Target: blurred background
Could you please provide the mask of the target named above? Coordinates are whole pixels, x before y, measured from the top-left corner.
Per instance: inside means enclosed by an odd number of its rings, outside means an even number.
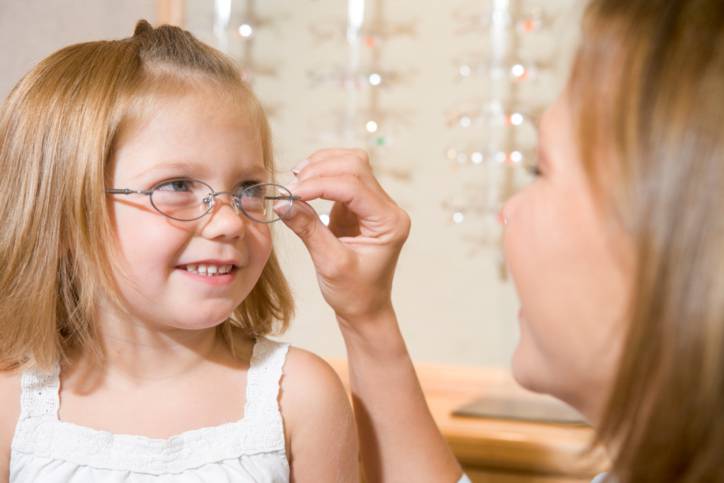
[[[360,147],[369,151],[381,183],[413,219],[413,230],[400,259],[393,299],[414,360],[447,364],[507,367],[516,342],[518,302],[502,258],[497,214],[504,200],[531,180],[529,169],[535,163],[537,119],[565,82],[579,28],[580,3],[575,0],[452,0],[444,2],[411,0],[123,0],[1,0],[0,5],[0,95],[4,98],[24,73],[45,56],[66,45],[91,40],[127,37],[140,17],[155,23],[176,23],[235,58],[268,111],[273,130],[280,182],[291,180],[288,170],[319,147]],[[311,262],[301,243],[281,226],[277,226],[276,248],[297,300],[297,317],[284,339],[328,357],[344,356],[343,345],[331,313],[321,298]],[[330,207],[320,202],[315,205],[323,219]]]

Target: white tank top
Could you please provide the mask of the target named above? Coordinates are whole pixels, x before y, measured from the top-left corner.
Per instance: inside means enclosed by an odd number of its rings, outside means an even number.
[[[21,411],[11,446],[10,483],[42,482],[46,483],[195,482],[257,482],[272,483],[289,482],[289,467],[286,455],[283,422],[278,403],[279,383],[289,345],[261,338],[255,343],[247,379],[245,411],[241,420],[185,432],[167,439],[157,439],[141,436],[110,433],[59,420],[59,367],[57,363],[50,373],[27,371],[21,375]]]

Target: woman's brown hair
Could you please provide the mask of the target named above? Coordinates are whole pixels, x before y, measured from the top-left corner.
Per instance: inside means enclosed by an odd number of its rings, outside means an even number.
[[[724,482],[724,324],[724,6],[720,0],[592,0],[584,17],[584,38],[576,60],[570,86],[572,103],[579,130],[581,152],[595,192],[608,193],[618,216],[635,241],[637,269],[628,333],[615,381],[597,432],[598,440],[613,450],[613,479],[621,483],[672,482]]]
[[[82,348],[102,358],[104,353],[94,319],[97,302],[104,295],[122,308],[119,292],[110,273],[116,245],[106,190],[115,141],[123,129],[152,106],[155,95],[182,95],[203,87],[240,104],[258,127],[265,167],[273,174],[274,166],[270,131],[263,109],[243,80],[234,62],[180,28],[170,26],[152,27],[147,21],[139,21],[132,37],[116,41],[96,41],[69,46],[45,58],[16,85],[0,109],[0,276],[0,370],[31,364],[44,368],[67,357],[72,350]],[[255,337],[285,330],[293,314],[293,304],[289,288],[273,252],[254,289],[217,329],[235,354],[239,335]]]

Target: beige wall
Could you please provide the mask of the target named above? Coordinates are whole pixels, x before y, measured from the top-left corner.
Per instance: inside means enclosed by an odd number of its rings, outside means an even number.
[[[400,260],[394,295],[402,328],[415,359],[473,365],[507,365],[517,337],[518,304],[511,282],[499,278],[500,251],[494,247],[477,247],[464,239],[479,228],[477,224],[454,226],[442,206],[447,196],[478,178],[480,172],[455,170],[443,156],[454,135],[444,124],[445,113],[465,96],[464,88],[454,82],[455,66],[451,57],[470,49],[471,39],[453,35],[456,26],[452,7],[471,3],[401,1],[391,2],[390,19],[414,20],[416,36],[392,42],[385,52],[384,64],[410,73],[407,82],[383,93],[383,106],[404,111],[407,119],[393,130],[393,142],[383,161],[389,165],[397,163],[412,172],[411,181],[404,182],[382,175],[382,183],[413,218],[413,231]],[[269,30],[258,34],[255,46],[256,58],[275,66],[277,76],[254,84],[263,102],[274,107],[272,122],[280,168],[289,169],[311,151],[325,145],[318,132],[325,124],[326,111],[345,100],[338,90],[310,86],[308,72],[345,61],[345,46],[315,44],[308,28],[317,21],[344,18],[344,2],[331,0],[295,2],[279,1],[258,2],[260,13],[276,20]],[[92,39],[128,36],[137,18],[155,19],[155,4],[150,0],[103,1],[59,0],[1,0],[0,5],[0,44],[4,50],[0,62],[0,95],[5,96],[20,76],[45,55],[67,44]],[[325,355],[342,356],[344,347],[334,325],[333,315],[321,299],[309,258],[300,242],[279,226],[277,248],[298,302],[298,316],[285,339]],[[541,94],[552,98],[565,73],[565,65],[577,29],[574,15],[563,19],[561,32],[556,38],[561,65],[556,67],[556,83]],[[189,26],[200,30],[209,22],[208,7],[214,2],[189,2]],[[490,189],[490,182],[480,177],[480,190]]]
[[[91,40],[115,38],[130,35],[137,19],[146,18],[154,22],[156,13],[154,0],[125,0],[121,2],[108,0],[0,0],[0,48],[2,52],[0,59],[0,96],[4,98],[19,78],[41,59],[65,45]]]

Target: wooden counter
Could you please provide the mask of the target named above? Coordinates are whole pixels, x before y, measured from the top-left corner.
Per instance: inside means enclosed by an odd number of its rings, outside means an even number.
[[[519,387],[506,369],[478,368],[417,364],[417,372],[433,416],[456,456],[474,483],[588,483],[595,474],[605,470],[606,462],[599,449],[588,456],[583,455],[593,434],[589,426],[453,416],[452,411],[482,396],[507,397],[528,401],[552,401],[552,398],[531,393]],[[342,360],[329,360],[344,382],[348,382],[346,362]]]

